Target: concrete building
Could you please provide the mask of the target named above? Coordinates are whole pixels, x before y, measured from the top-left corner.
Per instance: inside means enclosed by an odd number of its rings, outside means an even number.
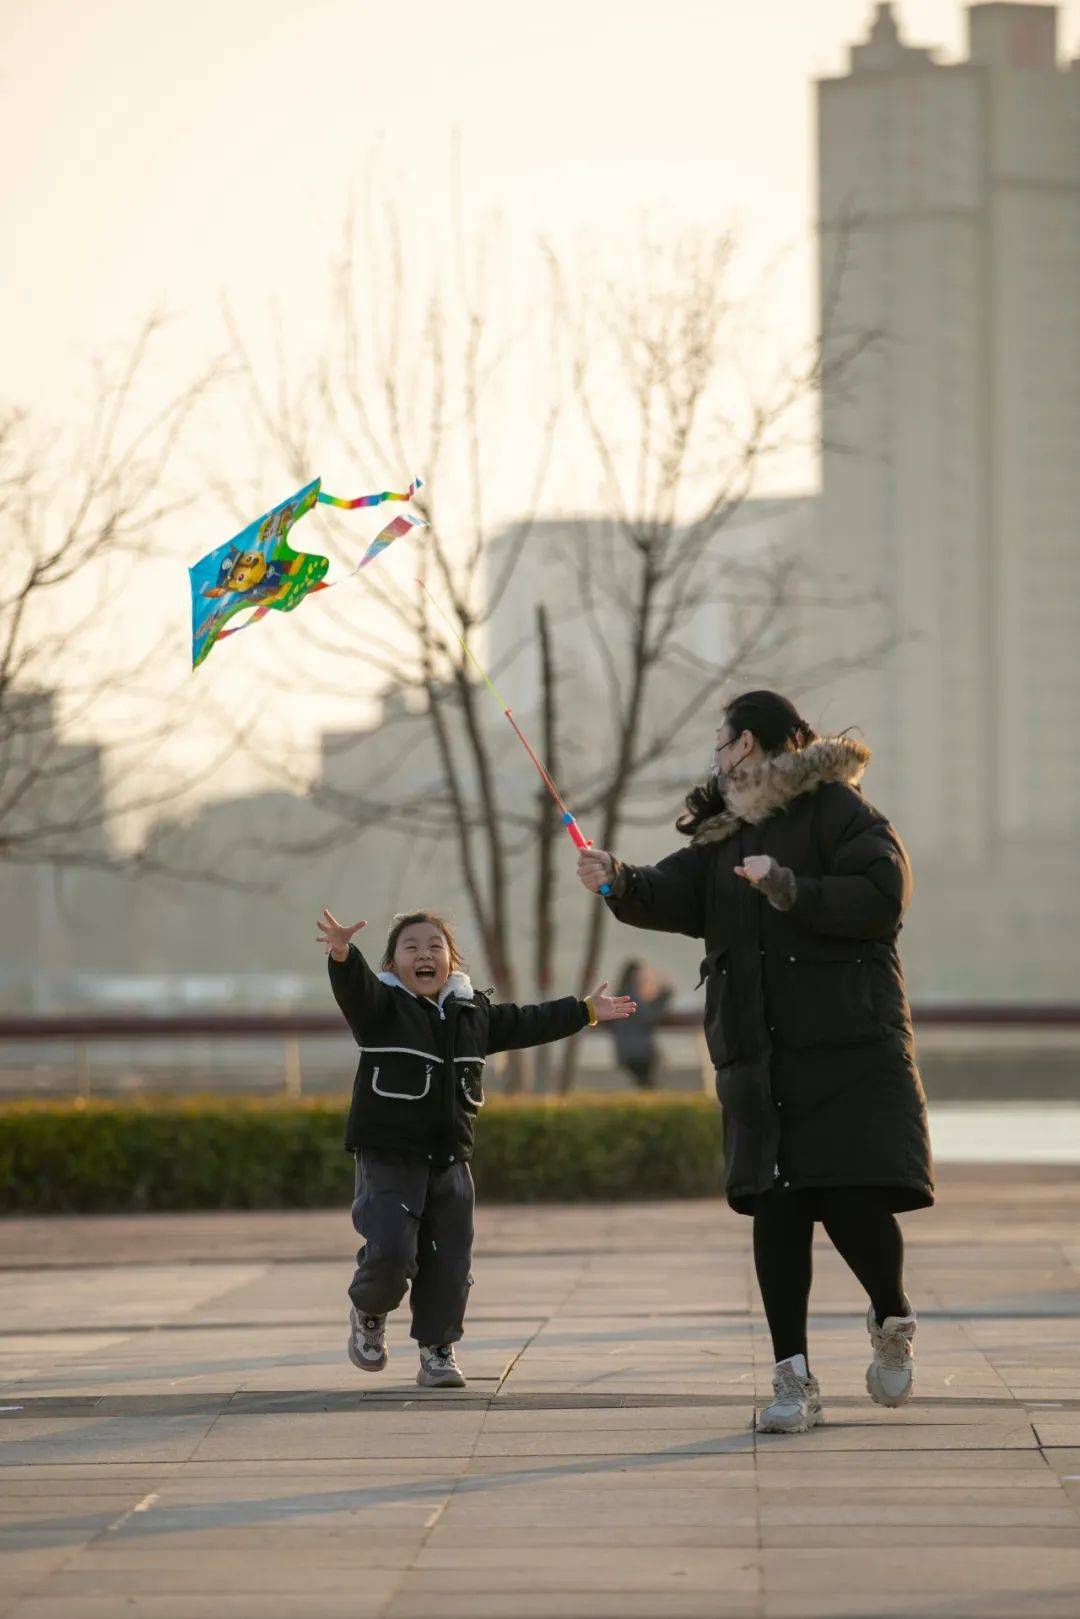
[[[849,73],[817,85],[821,316],[828,356],[837,357],[859,333],[880,334],[868,352],[825,387],[823,405],[822,567],[833,588],[851,593],[848,640],[872,626],[875,640],[894,644],[877,668],[834,692],[835,708],[855,712],[878,749],[870,785],[918,855],[938,856],[948,838],[951,857],[975,870],[998,858],[1011,839],[1062,839],[1074,822],[1080,794],[1080,758],[1071,737],[1080,709],[1080,322],[1080,71],[1059,61],[1054,6],[992,3],[969,7],[967,56],[952,64],[902,42],[893,6],[878,5],[867,42],[852,47]]]
[[[641,728],[661,740],[681,723],[677,746],[662,751],[643,779],[676,803],[691,781],[706,773],[723,692],[719,690],[702,705],[702,714],[681,725],[688,696],[742,646],[748,648],[731,677],[735,685],[774,684],[812,699],[814,649],[806,639],[807,625],[796,601],[801,568],[816,535],[816,499],[799,497],[744,500],[717,535],[697,572],[698,606],[680,621],[650,675],[650,694]],[[588,786],[609,763],[603,749],[608,728],[597,722],[603,712],[613,713],[630,690],[634,635],[621,585],[613,590],[610,582],[634,574],[634,564],[611,522],[599,517],[569,517],[538,522],[514,569],[487,629],[487,658],[513,707],[538,727],[541,687],[536,609],[542,603],[548,611],[561,718],[560,750],[568,783]],[[487,552],[490,577],[501,580],[513,534],[495,536]],[[767,616],[762,609],[782,572],[789,597]],[[593,722],[585,728],[572,717],[590,708]]]
[[[6,695],[0,754],[1,843],[6,835],[11,847],[0,852],[0,1009],[46,1011],[78,1000],[80,979],[89,971],[109,971],[122,959],[124,947],[111,905],[119,886],[101,870],[111,851],[106,826],[106,791],[103,748],[95,744],[65,741],[59,725],[56,692],[32,689]]]
[[[722,700],[736,686],[769,685],[792,691],[813,710],[821,695],[812,677],[817,649],[808,642],[803,614],[793,601],[784,600],[759,637],[749,632],[780,571],[796,597],[802,561],[817,529],[815,497],[746,499],[713,541],[709,560],[699,568],[697,606],[679,625],[649,676],[649,692],[637,729],[645,753],[616,850],[627,860],[656,861],[681,843],[672,826],[689,786],[703,779],[709,769]],[[535,523],[485,630],[482,655],[533,743],[544,752],[540,655],[536,609],[547,607],[556,698],[557,752],[552,763],[560,788],[590,834],[599,837],[602,814],[585,810],[612,770],[616,713],[631,691],[634,634],[619,581],[634,573],[614,524],[599,516],[568,516]],[[577,883],[573,852],[559,843],[555,864],[556,903],[555,980],[563,986],[575,983],[589,901]],[[614,975],[625,957],[642,952],[675,978],[680,997],[689,997],[699,974],[700,944],[670,935],[637,936],[612,926],[607,933],[604,973]],[[526,825],[543,791],[519,744],[491,704],[495,725],[501,725],[499,790],[505,804]],[[534,862],[522,857],[511,880],[526,958],[532,954]],[[494,536],[486,555],[490,581],[503,581],[515,531]],[[726,687],[718,687],[691,707],[714,666],[723,665],[740,645],[749,647]]]

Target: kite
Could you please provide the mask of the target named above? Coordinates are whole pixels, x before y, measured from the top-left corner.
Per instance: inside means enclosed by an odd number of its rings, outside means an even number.
[[[593,848],[593,840],[585,837],[574,816],[565,803],[553,779],[523,733],[512,711],[467,643],[420,578],[417,582],[447,623],[451,631],[495,698],[544,783],[559,811],[562,823],[575,846],[580,850]],[[611,895],[611,886],[605,883],[601,886],[600,893],[606,896]]]
[[[203,663],[217,642],[259,621],[271,610],[292,611],[305,597],[343,581],[325,579],[330,564],[326,556],[294,551],[287,541],[291,528],[318,503],[349,510],[376,506],[388,501],[410,501],[423,482],[416,477],[405,492],[388,491],[347,500],[322,493],[319,478],[246,527],[230,541],[207,554],[189,569],[192,605],[192,651],[193,669]],[[352,577],[376,559],[396,539],[425,524],[425,519],[407,512],[396,517],[375,536],[357,567],[342,578]],[[253,608],[245,623],[226,628],[232,617]]]

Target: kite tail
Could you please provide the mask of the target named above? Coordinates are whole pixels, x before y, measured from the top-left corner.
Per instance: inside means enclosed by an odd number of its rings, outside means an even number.
[[[415,476],[407,491],[401,492],[389,491],[367,495],[348,500],[332,496],[320,491],[317,497],[317,502],[341,509],[357,509],[376,506],[387,501],[410,501],[417,491],[423,487],[423,480]]]

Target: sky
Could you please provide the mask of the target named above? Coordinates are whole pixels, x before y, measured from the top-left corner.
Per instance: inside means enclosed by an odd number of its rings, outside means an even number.
[[[446,184],[451,131],[460,130],[468,205],[474,218],[496,209],[520,236],[625,233],[644,209],[687,221],[734,220],[763,259],[802,243],[812,214],[812,79],[845,70],[847,44],[864,37],[873,8],[866,0],[664,0],[546,0],[542,7],[495,0],[347,0],[185,0],[184,7],[124,0],[3,0],[0,42],[0,133],[7,156],[0,193],[0,225],[5,243],[4,391],[55,405],[78,360],[124,333],[144,309],[162,302],[201,334],[213,326],[222,289],[248,307],[278,296],[288,322],[302,324],[325,275],[325,251],[339,227],[346,198],[376,148],[401,180],[402,200],[418,246]],[[947,58],[962,50],[963,9],[952,0],[902,0],[898,12],[908,42],[938,44]],[[804,265],[775,311],[778,326],[809,328],[813,300]],[[1080,50],[1080,0],[1061,6],[1063,54]]]
[[[794,347],[814,333],[812,80],[846,71],[848,45],[865,37],[874,7],[864,0],[662,0],[545,0],[542,6],[489,0],[214,0],[0,0],[0,236],[5,244],[0,320],[3,397],[52,422],[78,417],[91,356],[123,346],[148,310],[165,308],[174,318],[162,363],[164,384],[221,348],[223,297],[252,330],[262,330],[272,306],[297,353],[324,332],[327,267],[347,205],[375,164],[399,200],[410,260],[439,251],[435,220],[445,220],[455,138],[459,140],[466,229],[498,217],[509,254],[523,253],[542,235],[562,250],[616,253],[646,219],[666,229],[733,226],[748,266],[780,265],[769,284],[769,340]],[[953,0],[902,0],[897,9],[906,41],[939,47],[946,61],[963,53],[964,12]],[[1080,0],[1060,6],[1060,54],[1080,51]],[[817,469],[809,453],[782,467],[785,489],[813,488]],[[210,512],[206,545],[180,535],[195,558],[233,530]],[[334,490],[354,494],[347,465],[313,467]],[[239,456],[240,422],[224,422],[220,444]],[[274,486],[264,508],[288,492]]]

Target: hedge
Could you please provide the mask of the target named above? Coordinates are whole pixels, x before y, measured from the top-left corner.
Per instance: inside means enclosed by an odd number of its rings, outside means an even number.
[[[340,1099],[229,1099],[207,1097],[180,1100],[25,1102],[0,1106],[0,1212],[21,1214],[322,1207],[349,1202],[353,1162],[342,1148],[343,1108]],[[497,1201],[610,1200],[712,1195],[721,1189],[720,1109],[703,1096],[633,1096],[621,1098],[493,1099],[480,1118],[474,1172],[481,1197]]]

